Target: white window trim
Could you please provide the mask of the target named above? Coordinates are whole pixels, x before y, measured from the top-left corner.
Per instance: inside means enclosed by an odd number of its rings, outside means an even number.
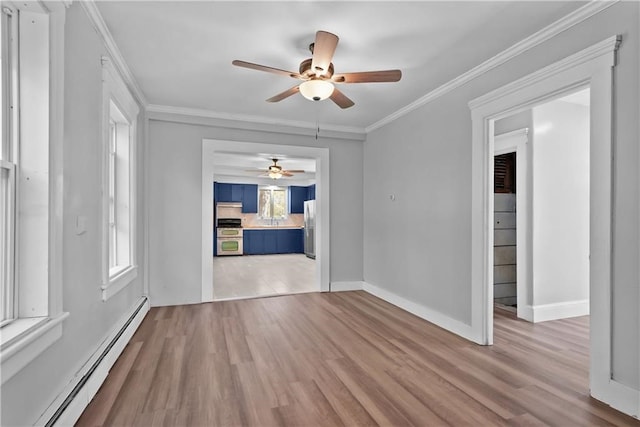
[[[103,191],[102,228],[102,283],[101,288],[103,301],[107,300],[129,285],[137,276],[138,267],[136,262],[137,232],[136,215],[137,186],[136,181],[137,171],[136,161],[137,141],[137,124],[139,107],[111,60],[107,57],[102,57],[103,77],[103,93],[102,114],[103,162],[102,185]],[[130,125],[129,164],[129,212],[130,220],[129,238],[130,260],[129,265],[121,266],[116,269],[109,269],[109,235],[110,231],[109,222],[109,166],[110,120],[110,102],[115,103]]]
[[[63,217],[62,212],[63,200],[62,164],[63,142],[64,92],[64,26],[66,15],[66,8],[70,5],[69,1],[52,1],[46,3],[26,2],[14,4],[19,9],[48,15],[49,37],[48,101],[49,107],[48,121],[45,125],[49,128],[48,137],[49,162],[48,207],[48,295],[47,316],[26,318],[17,313],[17,318],[0,329],[0,348],[1,384],[5,383],[53,344],[62,337],[63,320],[70,314],[62,311],[62,257],[63,241],[62,237]]]
[[[288,186],[261,185],[259,185],[258,190],[258,218],[266,221],[273,220],[287,220],[290,208],[289,195],[289,191],[290,191]],[[280,217],[266,216],[262,216],[260,210],[260,190],[269,190],[273,193],[274,190],[283,191],[285,192],[285,204],[284,215]],[[272,197],[270,200],[271,208],[271,213],[273,213],[273,206],[274,202]]]

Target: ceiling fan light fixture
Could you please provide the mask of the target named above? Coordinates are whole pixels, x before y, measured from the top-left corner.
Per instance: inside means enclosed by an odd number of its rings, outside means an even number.
[[[334,90],[334,86],[331,82],[324,80],[317,79],[313,79],[304,82],[300,84],[299,89],[300,93],[306,98],[310,100],[316,101],[320,101],[329,98],[332,94]]]
[[[268,174],[269,178],[274,179],[279,179],[282,177],[282,173],[279,171],[270,171]]]

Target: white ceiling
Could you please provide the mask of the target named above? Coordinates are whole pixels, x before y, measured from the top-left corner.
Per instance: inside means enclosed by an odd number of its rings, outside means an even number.
[[[268,159],[277,158],[279,164],[284,170],[304,170],[304,173],[296,173],[294,177],[286,177],[277,181],[278,184],[291,185],[308,185],[315,182],[316,160],[313,159],[294,157],[280,153],[259,153],[251,154],[234,152],[216,151],[212,159],[213,168],[215,171],[215,180],[222,182],[233,182],[267,184],[273,184],[274,180],[259,176],[273,163]]]
[[[296,121],[324,127],[344,127],[362,129],[373,124],[584,4],[572,1],[425,2],[421,1],[399,2],[257,1],[198,1],[194,2],[148,1],[98,1],[97,5],[127,64],[150,104],[204,110],[218,114],[272,121]],[[294,71],[302,60],[309,57],[308,46],[319,29],[336,33],[340,39],[333,61],[337,73],[399,68],[404,73],[401,82],[341,85],[340,89],[356,103],[353,108],[342,110],[330,101],[313,102],[296,95],[277,103],[266,103],[266,99],[296,84],[297,80],[262,72],[231,66],[232,60],[238,59]]]

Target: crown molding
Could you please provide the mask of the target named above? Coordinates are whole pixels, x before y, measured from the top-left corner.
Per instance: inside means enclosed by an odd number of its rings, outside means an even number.
[[[560,72],[603,56],[610,66],[614,66],[616,61],[615,54],[621,43],[622,39],[620,35],[614,35],[598,43],[537,71],[506,85],[492,91],[468,102],[468,105],[471,110],[476,110],[493,101],[498,98],[503,97],[509,94],[548,78]]]
[[[186,123],[211,125],[230,128],[274,132],[280,132],[310,136],[316,136],[317,124],[313,122],[279,119],[259,116],[218,112],[210,110],[152,104],[148,104],[146,108],[149,119]],[[331,125],[321,126],[319,136],[363,141],[365,137],[365,128]]]
[[[404,107],[365,128],[366,134],[386,125],[457,88],[495,68],[534,47],[552,38],[562,32],[580,23],[619,2],[619,0],[594,0],[570,13],[544,28],[508,48],[475,67],[444,84]]]
[[[120,73],[127,86],[137,100],[143,107],[147,105],[147,100],[129,68],[113,38],[105,22],[96,5],[95,0],[84,0],[79,2],[82,6],[94,27],[101,36],[105,44],[107,51],[119,73]]]

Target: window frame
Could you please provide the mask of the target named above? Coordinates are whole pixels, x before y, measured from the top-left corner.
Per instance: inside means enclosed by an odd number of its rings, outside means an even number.
[[[288,186],[262,185],[258,186],[258,218],[265,220],[286,220],[288,216],[288,210],[289,206],[288,199]],[[274,199],[273,195],[275,191],[284,193],[283,201],[284,205],[283,214],[282,216],[274,217]],[[262,211],[261,207],[262,205],[261,201],[262,195],[261,197],[262,192],[267,190],[271,192],[270,201],[270,215],[266,216],[262,215]]]
[[[137,276],[138,265],[136,259],[137,234],[136,217],[136,166],[137,126],[139,107],[109,57],[102,57],[103,75],[102,136],[103,169],[102,174],[103,199],[102,204],[102,299],[105,301],[129,285]],[[118,137],[126,137],[126,151],[120,153],[124,158],[118,158]],[[123,241],[117,227],[118,222],[124,222],[128,230]],[[121,184],[124,179],[127,191],[123,198]],[[112,138],[116,138],[114,155],[111,154]],[[118,162],[125,161],[125,168],[118,168]],[[112,192],[114,197],[113,203],[111,199]],[[127,210],[122,212],[119,207]],[[111,263],[115,258],[115,264]]]
[[[7,59],[2,65],[0,72],[2,101],[2,112],[3,117],[2,138],[0,145],[0,169],[7,170],[7,187],[4,195],[4,189],[0,187],[0,197],[5,198],[3,202],[5,213],[4,224],[0,224],[0,232],[2,248],[0,263],[0,277],[2,313],[0,317],[0,328],[15,320],[18,311],[16,305],[15,278],[16,244],[15,238],[17,223],[16,213],[17,191],[17,182],[16,178],[17,164],[19,118],[18,97],[18,28],[16,11],[8,7],[3,7],[1,12],[2,26],[1,47],[3,57]]]
[[[6,382],[62,337],[63,322],[70,314],[63,311],[62,300],[63,292],[62,283],[63,216],[62,212],[64,193],[63,183],[56,178],[63,176],[64,104],[64,25],[68,4],[58,1],[40,2],[2,3],[2,12],[13,15],[13,45],[12,58],[16,67],[12,76],[17,87],[13,94],[13,115],[11,119],[13,146],[11,162],[15,164],[14,177],[15,182],[13,262],[13,320],[1,324],[0,347],[1,383]],[[30,82],[27,86],[19,84],[22,80]]]

